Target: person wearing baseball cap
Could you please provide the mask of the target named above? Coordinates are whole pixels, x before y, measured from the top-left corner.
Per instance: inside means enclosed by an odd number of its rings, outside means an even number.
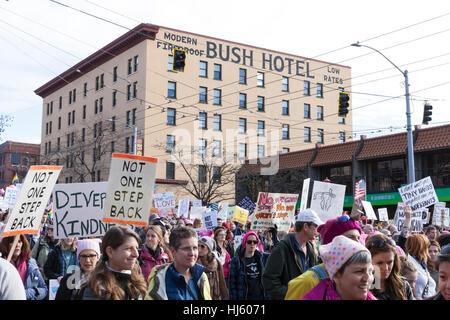
[[[361,234],[363,233],[358,221],[351,219],[348,215],[344,215],[330,219],[325,223],[320,225],[317,229],[320,235],[322,245],[325,245],[331,242],[337,235],[342,235],[357,242],[359,242]],[[288,289],[285,300],[299,300],[319,283],[323,279],[328,278],[328,274],[325,267],[324,262],[318,265],[313,267],[301,275],[291,280],[288,284]]]
[[[294,232],[287,235],[274,247],[269,257],[263,273],[263,285],[266,292],[272,300],[283,300],[287,293],[289,281],[297,277],[312,267],[318,264],[318,256],[312,242],[317,235],[317,227],[323,223],[318,216],[316,212],[311,209],[307,209],[300,212],[295,219],[295,227]]]

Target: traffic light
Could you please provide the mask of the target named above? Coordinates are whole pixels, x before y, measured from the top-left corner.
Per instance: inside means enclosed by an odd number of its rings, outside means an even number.
[[[348,100],[349,102],[350,96],[349,98],[349,93],[345,92],[339,92],[339,102],[338,117],[343,117],[344,119],[347,115],[349,111],[348,109],[349,105]]]
[[[429,124],[427,123],[433,119],[431,117],[432,113],[432,106],[430,104],[426,103],[424,105],[424,111],[422,124]]]
[[[173,51],[173,71],[178,72],[184,72],[185,70],[186,51],[181,49],[176,49],[176,47]]]

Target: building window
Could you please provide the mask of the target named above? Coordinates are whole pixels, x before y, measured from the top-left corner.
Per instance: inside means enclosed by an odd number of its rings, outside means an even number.
[[[311,142],[311,128],[309,127],[304,127],[304,142]]]
[[[264,73],[260,72],[257,72],[257,86],[260,87],[264,87]]]
[[[214,89],[213,92],[213,104],[216,105],[221,105],[221,90],[219,89]]]
[[[324,144],[324,130],[322,129],[317,129],[318,136],[317,137],[317,142],[323,144]]]
[[[247,144],[245,143],[239,143],[239,151],[238,155],[240,159],[244,159],[247,155]]]
[[[176,98],[176,82],[168,81],[168,94],[167,92],[168,98]]]
[[[265,98],[262,96],[258,96],[257,99],[257,111],[264,112],[265,110]]]
[[[289,125],[287,124],[283,124],[282,127],[282,139],[289,139]]]
[[[173,55],[168,55],[168,71],[173,71]]]
[[[308,95],[309,97],[310,93],[310,82],[305,80],[304,83],[304,95]]]
[[[132,59],[129,59],[128,62],[128,74],[129,76],[132,72]]]
[[[341,143],[345,143],[345,132],[339,132],[339,142]]]
[[[244,93],[239,93],[239,107],[242,108],[247,108],[247,95]]]
[[[167,111],[167,125],[176,125],[176,109],[170,108],[168,108]]]
[[[282,115],[289,115],[289,101],[287,100],[282,100]]]
[[[83,92],[83,96],[86,97],[87,95],[87,83],[84,83]]]
[[[221,172],[220,167],[217,166],[213,166],[213,182],[216,184],[220,184],[221,182]]]
[[[260,136],[264,136],[265,134],[265,122],[263,121],[258,120],[258,128],[257,135]]]
[[[118,68],[116,65],[113,69],[113,82],[116,82],[118,77]]]
[[[127,137],[125,138],[126,142],[125,149],[125,153],[128,153],[126,154],[130,153],[130,145],[131,147],[130,137]]]
[[[239,133],[244,134],[246,133],[247,127],[247,122],[245,118],[239,118]]]
[[[59,136],[57,139],[57,150],[59,153],[60,149],[60,144],[61,140]]]
[[[85,104],[83,107],[83,114],[82,118],[85,119],[86,119],[87,106]]]
[[[207,103],[207,88],[205,87],[200,87],[199,90],[199,102],[202,103]]]
[[[69,112],[68,115],[68,126],[72,125],[71,124],[71,112]]]
[[[100,77],[100,88],[104,88],[104,74],[101,74]],[[75,91],[74,93],[74,102],[75,100]]]
[[[95,90],[98,91],[99,89],[99,76],[97,76],[95,80]]]
[[[222,65],[218,64],[214,64],[214,74],[213,79],[217,80],[221,80],[222,78]]]
[[[323,115],[323,106],[317,106],[317,120],[324,120]]]
[[[239,84],[247,84],[247,73],[246,71],[248,70],[240,68],[239,71]]]
[[[317,83],[317,92],[316,96],[320,98],[323,98],[323,84],[319,83]]]
[[[200,61],[199,75],[200,77],[204,77],[207,78],[207,69],[208,63],[205,61]]]
[[[304,118],[310,119],[311,117],[311,111],[310,104],[306,104],[305,102],[304,107]]]
[[[138,67],[139,61],[138,56],[135,56],[134,59],[134,64],[133,62],[134,70],[132,71],[136,72],[138,71]]]
[[[126,124],[129,125],[130,125],[131,119],[131,111],[127,111],[126,114]]]
[[[63,108],[62,107],[62,96],[60,96],[59,99],[59,109]]]
[[[175,136],[171,135],[167,135],[166,138],[166,152],[170,153],[174,152],[175,144]]]
[[[199,139],[198,144],[199,142],[199,154],[203,156],[206,155],[206,151],[207,143],[206,139]]]
[[[58,130],[62,129],[61,128],[61,117],[58,117]]]
[[[134,82],[133,85],[133,97],[134,99],[137,98],[138,84],[138,82]]]
[[[100,182],[101,180],[101,171],[99,170],[97,170],[97,182]]]
[[[113,107],[116,106],[117,102],[117,90],[114,90],[112,94],[112,105]]]
[[[202,129],[207,130],[207,113],[204,112],[200,112],[199,115],[199,129]]]
[[[284,92],[288,92],[289,90],[289,79],[290,78],[282,76],[282,91]]]
[[[84,128],[82,128],[82,142],[85,142],[85,137],[86,129]]]
[[[213,118],[213,130],[216,131],[221,131],[221,115],[217,114],[215,114]]]
[[[75,110],[73,110],[72,113],[72,124],[75,124]],[[51,130],[51,121],[50,123],[50,132]]]
[[[134,108],[132,111],[132,125],[136,125],[137,115],[137,108]]]
[[[172,162],[166,162],[166,179],[175,179],[175,172],[174,174],[175,168],[175,164]]]
[[[99,113],[102,113],[103,109],[103,97],[99,98]]]
[[[116,118],[114,115],[111,120],[112,120],[111,123],[111,131],[114,132],[116,131]]]
[[[69,91],[69,99],[68,97],[69,101],[68,101],[70,105],[72,102],[72,91]]]
[[[282,148],[282,153],[287,153],[291,150],[289,148]]]
[[[76,100],[76,89],[73,89],[73,101],[75,104]],[[51,110],[53,110],[53,100],[51,103]]]
[[[114,153],[115,151],[115,141],[111,141],[111,153]]]
[[[264,157],[265,155],[265,146],[263,145],[258,145],[257,148],[257,155],[258,153],[257,157],[260,158]]]
[[[127,85],[127,101],[130,101],[131,99],[131,84]]]
[[[221,157],[221,149],[222,149],[221,145],[221,141],[219,140],[214,140],[213,143],[212,156],[215,157]]]
[[[206,166],[203,165],[199,165],[198,172],[198,182],[201,183],[206,183]]]
[[[10,156],[10,163],[13,164],[17,165],[20,164],[21,159],[21,155],[17,153],[11,153]]]

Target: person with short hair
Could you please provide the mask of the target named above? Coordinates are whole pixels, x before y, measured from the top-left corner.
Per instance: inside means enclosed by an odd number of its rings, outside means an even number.
[[[267,261],[263,274],[262,282],[266,292],[272,300],[283,300],[286,296],[289,281],[305,272],[310,268],[318,264],[318,257],[312,242],[317,235],[317,227],[323,223],[319,218],[316,212],[310,209],[306,209],[297,214],[295,225],[295,232],[287,234],[273,249]]]
[[[450,300],[450,244],[443,247],[438,257],[439,284],[439,291],[435,296],[430,299],[435,300]]]
[[[170,263],[156,266],[152,270],[148,279],[149,284],[145,298],[147,300],[211,300],[210,290],[208,278],[205,272],[205,267],[196,263],[198,258],[198,235],[192,227],[178,226],[171,232],[169,242],[169,248],[172,254],[174,261]]]
[[[368,249],[361,244],[342,235],[335,237],[331,243],[319,247],[319,254],[324,263],[330,278],[324,279],[300,300],[377,300],[369,289],[374,279],[371,255]]]
[[[82,287],[83,292],[81,296],[83,300],[138,300],[144,297],[146,290],[146,283],[143,277],[137,262],[140,237],[137,233],[127,226],[118,225],[110,228],[105,234],[102,240],[101,251],[101,257],[94,270],[90,273],[89,280]]]
[[[440,234],[439,229],[438,227],[434,225],[427,226],[425,234],[430,241],[433,241],[437,239],[437,238]]]
[[[27,300],[42,300],[48,295],[48,288],[40,272],[36,261],[31,256],[31,251],[29,243],[24,234],[20,234],[15,248],[12,248],[15,238],[15,236],[4,237],[0,243],[0,252],[3,259],[7,259],[8,255],[12,249],[13,251],[10,262],[18,271],[25,290]]]

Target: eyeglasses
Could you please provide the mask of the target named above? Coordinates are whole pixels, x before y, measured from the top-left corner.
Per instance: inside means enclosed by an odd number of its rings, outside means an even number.
[[[81,259],[83,260],[88,260],[86,259],[94,260],[92,259],[97,258],[97,254],[92,254],[88,255],[80,254],[79,257],[80,261]]]
[[[258,241],[256,240],[248,240],[247,239],[246,244],[258,244]]]

